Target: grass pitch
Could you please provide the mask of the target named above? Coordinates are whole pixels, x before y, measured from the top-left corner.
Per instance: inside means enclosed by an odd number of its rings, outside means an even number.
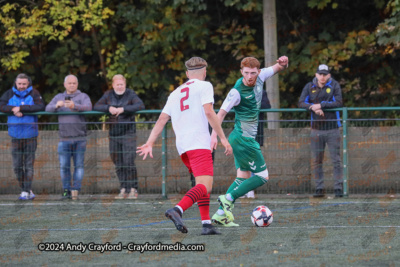
[[[176,196],[166,200],[154,195],[135,200],[126,200],[116,201],[107,196],[81,196],[80,201],[59,201],[53,196],[40,196],[32,202],[21,202],[4,198],[0,202],[0,232],[1,236],[0,249],[0,265],[59,266],[162,266],[335,266],[396,266],[400,261],[400,201],[395,197],[322,199],[304,198],[286,198],[259,194],[255,200],[241,199],[235,203],[234,213],[236,222],[241,227],[229,228],[218,227],[223,235],[213,236],[201,236],[201,223],[198,209],[196,205],[184,213],[184,220],[189,230],[189,234],[183,234],[177,231],[172,222],[164,218],[164,212],[178,202],[181,196]],[[47,248],[60,249],[61,242],[65,245],[112,244],[116,245],[141,244],[193,244],[204,245],[205,251],[149,251],[141,252],[124,249],[120,251],[59,251],[40,251],[39,245],[47,242]],[[251,224],[250,213],[257,205],[266,205],[274,212],[274,220],[269,228],[257,228]],[[210,216],[216,211],[218,205],[214,194],[211,198]]]

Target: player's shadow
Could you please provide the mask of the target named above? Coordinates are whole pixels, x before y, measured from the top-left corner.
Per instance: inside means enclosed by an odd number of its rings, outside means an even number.
[[[292,240],[293,247],[301,247],[302,243],[309,240],[309,236],[307,232],[305,231],[300,231],[292,238],[291,242]]]
[[[14,211],[17,212],[24,208],[25,208],[25,207],[28,203],[25,201],[17,200],[13,202],[15,203],[14,206]]]
[[[228,235],[229,234],[225,234],[221,236],[221,240],[223,248],[227,249],[232,247],[233,244],[236,244],[241,242],[240,235],[233,232],[232,232]]]
[[[366,235],[361,238],[361,245],[363,249],[367,249],[371,244],[371,243],[375,242],[379,239],[378,235],[375,231],[371,231]]]
[[[84,200],[83,207],[85,212],[86,212],[92,209],[94,205],[98,202],[99,202],[97,197],[93,196],[90,196],[85,199]]]
[[[21,231],[21,232],[17,234],[16,238],[14,240],[14,244],[16,249],[17,249],[21,248],[22,244],[27,241],[26,240],[27,232],[23,231]]]

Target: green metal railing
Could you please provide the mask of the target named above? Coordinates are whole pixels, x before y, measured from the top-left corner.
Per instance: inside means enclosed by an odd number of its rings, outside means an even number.
[[[339,108],[327,110],[328,111],[337,111],[341,112],[343,133],[342,139],[343,153],[343,187],[344,195],[348,197],[349,191],[349,164],[348,133],[349,123],[355,118],[349,118],[349,113],[354,112],[382,112],[386,111],[395,112],[396,116],[392,119],[397,121],[400,116],[400,107],[342,107],[344,108]],[[161,160],[162,178],[162,196],[166,198],[167,196],[167,182],[168,170],[167,147],[167,127],[162,132]],[[30,115],[69,115],[76,114],[90,116],[98,116],[107,115],[107,113],[92,111],[86,112],[40,112],[30,113]],[[290,113],[309,113],[309,111],[298,108],[284,108],[282,109],[263,109],[260,111],[265,113],[272,112],[285,114]],[[160,114],[162,110],[143,110],[136,113],[137,114]],[[4,113],[0,113],[0,117],[11,115]],[[154,123],[154,121],[143,121],[140,123]],[[381,118],[379,119],[383,120],[386,118]],[[268,123],[268,119],[264,121]],[[368,115],[366,119],[368,121]],[[278,121],[284,121],[283,119]]]
[[[344,107],[342,108],[328,109],[325,111],[338,111],[342,113],[342,122],[343,134],[342,138],[343,146],[343,190],[344,196],[348,196],[348,177],[349,173],[348,166],[348,123],[350,119],[349,114],[350,111],[366,111],[370,112],[375,111],[400,111],[400,107]],[[281,109],[265,109],[259,110],[262,112],[309,112],[303,109],[297,108],[283,108]],[[397,117],[400,118],[400,112]]]

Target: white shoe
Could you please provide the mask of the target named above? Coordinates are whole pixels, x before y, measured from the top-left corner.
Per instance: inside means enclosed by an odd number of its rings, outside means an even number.
[[[29,200],[29,193],[24,191],[22,192],[21,193],[19,197],[19,200]]]
[[[255,197],[254,191],[252,191],[254,190],[250,191],[241,197],[239,198],[250,198],[254,199]]]
[[[78,190],[71,190],[71,194],[72,200],[78,200],[78,193],[79,195]]]
[[[33,190],[30,190],[29,199],[32,200],[35,198],[35,194],[31,191]]]
[[[131,190],[127,197],[129,199],[137,199],[138,197],[138,193],[136,189],[135,188],[131,188]]]
[[[123,188],[119,191],[121,192],[114,198],[117,199],[124,199],[126,196],[125,192],[125,188]]]
[[[254,191],[252,191],[254,190],[250,191],[246,194],[247,198],[251,198],[254,199],[255,197]]]

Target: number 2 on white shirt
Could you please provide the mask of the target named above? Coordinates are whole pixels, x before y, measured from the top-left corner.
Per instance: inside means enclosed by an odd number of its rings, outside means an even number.
[[[185,110],[189,109],[189,105],[184,105],[184,101],[188,99],[189,97],[189,87],[185,87],[180,90],[181,93],[185,93],[185,94],[180,100],[180,107],[181,111],[185,111]]]

